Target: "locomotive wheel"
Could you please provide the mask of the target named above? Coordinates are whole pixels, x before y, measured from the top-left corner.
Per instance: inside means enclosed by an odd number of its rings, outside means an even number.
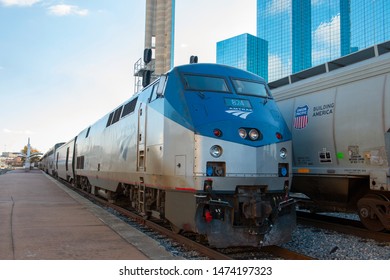
[[[361,198],[358,202],[358,213],[361,221],[364,226],[368,229],[372,231],[377,231],[375,232],[383,231],[385,228],[381,221],[380,220],[375,213],[373,213],[374,209],[372,209],[372,204],[369,202],[373,200],[389,201],[386,197],[379,195],[373,194],[369,194]],[[375,206],[378,207],[382,207],[380,206]],[[385,209],[382,210],[385,212]],[[369,201],[365,201],[367,200],[371,200]]]

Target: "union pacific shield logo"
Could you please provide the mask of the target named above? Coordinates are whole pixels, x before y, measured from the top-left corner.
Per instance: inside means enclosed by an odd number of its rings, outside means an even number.
[[[302,129],[306,127],[308,123],[308,112],[309,108],[306,104],[305,106],[297,107],[296,112],[295,110],[294,125],[293,123],[294,128],[298,129]]]

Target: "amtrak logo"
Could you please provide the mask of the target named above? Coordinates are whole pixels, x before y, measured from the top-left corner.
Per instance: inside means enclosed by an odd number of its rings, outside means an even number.
[[[245,119],[249,116],[248,115],[252,113],[252,111],[248,111],[236,110],[226,110],[225,112],[241,118],[244,119]]]

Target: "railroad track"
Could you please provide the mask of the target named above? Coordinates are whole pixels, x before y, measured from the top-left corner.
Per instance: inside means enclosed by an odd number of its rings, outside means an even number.
[[[269,259],[303,260],[314,259],[310,257],[278,246],[270,246],[259,248],[235,248],[221,249],[217,250],[206,246],[187,237],[174,232],[166,225],[162,224],[160,220],[153,219],[147,219],[135,212],[118,205],[111,203],[104,199],[86,192],[64,181],[59,181],[69,188],[81,195],[87,198],[93,202],[103,207],[110,208],[119,214],[136,222],[173,240],[190,250],[193,250],[203,255],[207,258],[217,260],[231,260],[244,259],[248,260],[253,259]]]
[[[371,239],[380,242],[390,242],[390,232],[376,232],[370,231],[363,226],[360,221],[337,217],[325,215],[320,214],[297,211],[297,215],[298,223],[305,225],[324,229],[355,236],[366,239]]]

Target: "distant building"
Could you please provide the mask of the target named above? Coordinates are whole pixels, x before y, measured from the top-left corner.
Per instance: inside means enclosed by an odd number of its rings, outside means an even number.
[[[217,43],[217,56],[216,63],[221,64],[228,65],[252,72],[262,77],[267,80],[268,78],[268,43],[264,40],[246,33],[218,42]]]
[[[0,157],[0,167],[1,169],[13,166],[14,167],[18,167],[23,166],[23,162],[21,156],[20,158],[20,153],[16,152],[2,152],[2,154]]]
[[[6,157],[0,156],[0,169],[3,169],[7,167],[6,161]]]
[[[303,0],[287,0],[283,1],[265,0],[257,0],[257,36],[268,41],[269,82],[306,69],[338,58],[385,41],[390,40],[390,1],[386,0],[369,1],[365,0],[329,0],[325,1]]]

